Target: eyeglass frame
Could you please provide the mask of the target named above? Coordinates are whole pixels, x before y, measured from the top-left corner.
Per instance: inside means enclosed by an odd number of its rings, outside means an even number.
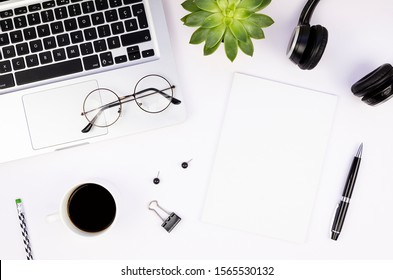
[[[137,87],[140,81],[147,77],[154,76],[160,77],[166,81],[170,87],[161,90],[154,88],[147,88],[131,94],[119,97],[113,90],[106,88],[101,87],[93,90],[88,93],[85,98],[83,104],[83,108],[85,108],[86,101],[90,95],[94,92],[102,90],[108,91],[116,96],[117,100],[111,102],[107,104],[101,105],[101,106],[88,111],[82,110],[84,111],[80,114],[85,117],[88,123],[81,131],[82,133],[86,133],[90,131],[93,126],[102,127],[108,127],[112,125],[117,122],[120,117],[122,110],[122,104],[130,102],[134,100],[140,109],[148,113],[154,114],[159,113],[163,111],[168,108],[171,103],[175,105],[181,104],[181,101],[173,96],[173,89],[176,87],[170,83],[166,78],[160,75],[155,74],[151,74],[143,77],[138,81],[134,88],[134,92]],[[167,106],[160,110],[155,112],[149,111],[141,107],[137,100],[146,97],[150,96],[158,93],[165,98],[168,99],[170,98],[170,101]],[[107,109],[114,107],[119,105],[118,116],[111,124],[102,126],[94,124],[95,121],[102,112]],[[95,116],[90,120],[86,116],[86,114],[96,110],[99,110]],[[136,97],[136,95],[144,93],[148,91],[154,91],[151,93],[145,95],[141,97]],[[164,91],[168,90],[172,90],[172,96],[168,95]],[[130,98],[133,97],[133,99],[127,100],[126,99]]]

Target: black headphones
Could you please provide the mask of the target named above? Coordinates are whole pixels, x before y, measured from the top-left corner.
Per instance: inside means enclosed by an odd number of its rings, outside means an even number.
[[[314,68],[317,65],[321,58],[325,49],[328,39],[328,32],[326,28],[320,25],[310,26],[309,22],[315,8],[320,0],[308,0],[300,15],[298,24],[293,33],[288,46],[287,55],[291,61],[298,65],[301,69],[310,70]],[[361,98],[361,100],[369,105],[376,105],[384,102],[393,97],[393,67],[389,64],[384,64],[368,74],[354,84],[351,88],[352,93]]]
[[[287,51],[287,55],[291,61],[298,65],[301,69],[310,70],[316,66],[320,60],[324,52],[328,39],[328,32],[326,28],[320,25],[316,25],[310,26],[310,19],[316,7],[320,0],[308,0],[300,15],[298,24],[294,30],[288,45]]]

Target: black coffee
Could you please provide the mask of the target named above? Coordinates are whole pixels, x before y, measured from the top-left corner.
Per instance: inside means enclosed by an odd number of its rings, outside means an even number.
[[[86,183],[74,190],[69,199],[67,207],[68,215],[73,224],[82,231],[91,232],[99,232],[109,227],[114,220],[116,213],[116,205],[113,197],[109,191],[100,185],[92,183]]]

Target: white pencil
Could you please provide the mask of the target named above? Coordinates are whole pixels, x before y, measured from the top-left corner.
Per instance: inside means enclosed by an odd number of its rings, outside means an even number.
[[[22,230],[23,242],[24,242],[27,260],[33,260],[32,252],[30,247],[30,243],[27,228],[25,218],[22,201],[19,197],[16,201],[17,210],[21,228]]]

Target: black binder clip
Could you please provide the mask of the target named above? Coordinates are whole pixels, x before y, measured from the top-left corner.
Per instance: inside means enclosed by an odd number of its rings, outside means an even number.
[[[170,213],[161,207],[156,200],[152,201],[151,201],[148,208],[156,213],[160,218],[163,222],[161,226],[165,229],[168,233],[172,231],[175,226],[181,221],[181,219],[178,215],[173,212]],[[169,215],[165,220],[152,206],[154,204],[156,205],[154,206],[167,214],[168,215]]]

